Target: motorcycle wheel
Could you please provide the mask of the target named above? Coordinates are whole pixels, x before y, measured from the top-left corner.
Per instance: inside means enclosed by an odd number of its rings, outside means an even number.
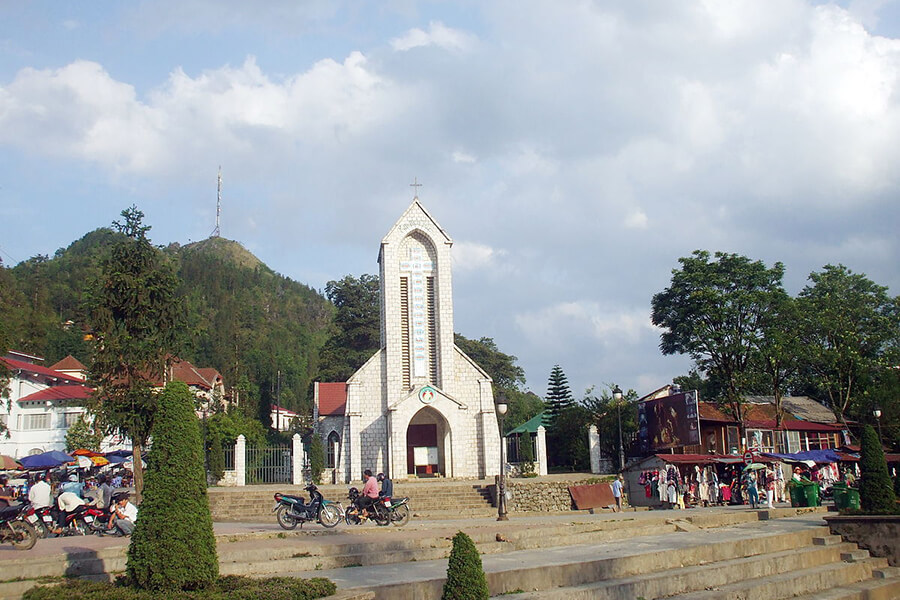
[[[361,523],[358,509],[355,505],[351,505],[346,508],[344,518],[345,516],[345,522],[349,525],[357,525]]]
[[[410,512],[408,506],[404,504],[396,508],[391,514],[391,520],[395,525],[399,527],[403,526],[409,522],[410,516]]]
[[[334,528],[344,517],[339,507],[333,504],[329,504],[324,506],[320,509],[319,516],[319,520],[322,525],[327,528]]]
[[[277,508],[276,515],[279,525],[284,529],[291,530],[297,527],[297,520],[288,513],[288,506],[282,505]]]
[[[74,524],[74,534],[79,535],[86,536],[92,533],[87,523],[81,520],[76,520]]]
[[[37,540],[37,534],[33,527],[27,523],[19,521],[13,521],[8,523],[11,530],[10,540],[16,550],[29,550],[34,546]]]
[[[373,519],[378,526],[385,526],[390,525],[391,519],[385,508],[377,508],[373,507],[374,514]]]

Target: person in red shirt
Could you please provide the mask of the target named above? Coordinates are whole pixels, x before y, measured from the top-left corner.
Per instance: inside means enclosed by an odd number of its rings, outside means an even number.
[[[365,469],[363,477],[364,481],[364,485],[360,499],[359,504],[361,510],[364,510],[372,506],[372,505],[379,496],[378,484],[370,469]]]

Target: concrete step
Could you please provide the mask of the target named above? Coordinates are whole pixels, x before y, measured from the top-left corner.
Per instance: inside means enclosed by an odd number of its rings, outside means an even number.
[[[802,595],[818,599],[823,592],[839,587],[853,585],[871,578],[873,569],[883,565],[884,559],[871,559],[856,563],[836,562],[762,578],[756,578],[710,589],[671,597],[671,600],[720,600],[724,598],[740,598],[744,600],[780,600]]]
[[[663,598],[703,590],[711,587],[716,588],[739,583],[749,578],[766,578],[776,575],[836,563],[839,559],[839,547],[808,546],[781,552],[750,556],[675,569],[657,570],[630,577],[620,578],[581,585],[517,595],[517,600],[617,600],[621,598]],[[739,596],[723,596],[730,598]]]

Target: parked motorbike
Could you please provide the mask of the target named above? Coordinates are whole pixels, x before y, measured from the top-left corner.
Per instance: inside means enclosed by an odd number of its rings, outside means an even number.
[[[411,516],[409,506],[409,498],[405,497],[397,499],[386,496],[381,496],[380,500],[387,510],[390,517],[390,522],[396,526],[400,527],[408,523]]]
[[[282,528],[289,530],[294,529],[298,523],[302,526],[304,522],[313,521],[317,522],[328,528],[333,528],[340,522],[343,516],[343,510],[339,503],[324,499],[316,485],[311,484],[304,488],[310,495],[310,502],[306,504],[303,497],[277,493],[274,496],[276,504],[272,511],[276,513],[277,521]]]
[[[0,541],[9,542],[18,550],[30,550],[35,544],[38,537],[33,525],[38,520],[29,503],[25,503],[6,507],[0,509]]]
[[[356,487],[351,487],[348,494],[351,504],[346,509],[344,518],[348,525],[356,525],[371,519],[379,526],[385,526],[391,523],[401,526],[405,525],[409,520],[410,516],[408,504],[409,498],[403,498],[395,501],[389,497],[381,496],[366,508],[361,508],[362,497]]]
[[[36,521],[34,525],[38,537],[44,538],[55,537],[54,531],[56,522],[55,515],[52,511],[52,507],[48,506],[34,509],[34,513],[36,517]]]

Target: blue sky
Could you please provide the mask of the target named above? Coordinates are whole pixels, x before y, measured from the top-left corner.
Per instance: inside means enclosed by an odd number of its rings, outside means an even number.
[[[318,289],[347,274],[376,273],[379,241],[412,200],[412,179],[423,183],[419,198],[453,238],[455,330],[469,337],[492,337],[525,368],[530,388],[543,395],[552,365],[561,364],[577,396],[589,386],[616,383],[644,394],[688,370],[688,360],[658,354],[658,333],[649,322],[650,298],[666,286],[679,258],[698,248],[734,252],[787,267],[786,286],[794,294],[804,286],[809,272],[840,262],[899,293],[897,225],[900,221],[900,2],[876,0],[830,3],[789,0],[578,2],[493,1],[489,2],[175,1],[69,3],[0,1],[0,256],[6,265],[64,247],[88,231],[109,224],[131,203],[144,210],[155,243],[198,241],[208,236],[215,226],[216,170],[222,165],[224,182],[222,236],[239,241],[275,270]]]

